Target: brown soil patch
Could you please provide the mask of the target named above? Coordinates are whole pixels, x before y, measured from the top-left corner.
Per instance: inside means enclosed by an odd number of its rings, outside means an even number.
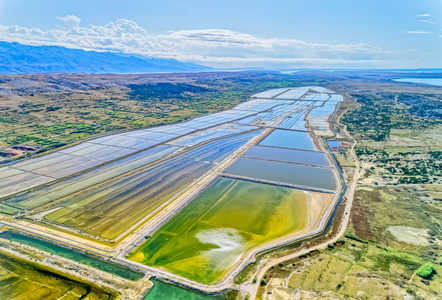
[[[369,220],[372,220],[374,217],[374,215],[370,208],[364,205],[363,197],[367,194],[363,191],[356,191],[353,203],[350,219],[356,235],[360,238],[366,240],[370,240],[373,235],[370,228],[370,224]],[[379,201],[375,200],[373,201],[379,202],[380,198]]]

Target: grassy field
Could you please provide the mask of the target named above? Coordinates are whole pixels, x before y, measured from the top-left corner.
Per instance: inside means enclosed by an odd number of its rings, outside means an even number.
[[[131,259],[149,265],[162,268],[202,283],[212,284],[218,281],[241,255],[250,249],[282,236],[301,230],[307,226],[308,222],[307,210],[308,206],[306,193],[281,187],[228,179],[220,178],[167,223],[141,246],[128,257]]]
[[[360,242],[344,237],[344,245],[332,245],[326,250],[320,252],[316,251],[305,257],[283,263],[269,270],[266,276],[266,285],[262,287],[259,299],[286,299],[295,295],[301,299],[403,299],[403,295],[408,294],[414,295],[416,299],[440,299],[440,292],[442,288],[442,281],[439,275],[434,275],[432,279],[426,281],[415,274],[416,270],[425,263],[425,260],[409,253],[389,247],[382,247],[372,243]],[[436,265],[436,274],[442,272],[442,266]]]
[[[376,187],[362,186],[356,191],[354,205],[355,211],[352,217],[352,229],[357,236],[367,240],[402,249],[406,248],[417,253],[424,250],[429,251],[434,247],[439,247],[442,239],[441,229],[442,211],[439,204],[426,196],[425,191],[411,187]],[[395,233],[402,228],[398,226],[403,226],[402,229],[410,228],[423,229],[424,233],[412,235],[413,229],[408,233],[409,237],[408,241],[403,239],[398,241],[393,233]],[[426,242],[419,246],[413,245],[413,240],[419,236],[425,237]]]
[[[32,300],[43,299],[86,299],[90,300],[107,299],[118,299],[118,293],[105,290],[89,284],[70,279],[61,275],[56,274],[51,271],[23,261],[15,259],[6,255],[0,254],[0,298],[5,300],[20,299]]]

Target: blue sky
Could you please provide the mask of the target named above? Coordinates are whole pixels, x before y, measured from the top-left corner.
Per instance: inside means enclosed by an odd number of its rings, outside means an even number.
[[[368,1],[282,0],[265,1],[261,0],[208,0],[204,1],[138,0],[115,1],[111,0],[76,1],[30,0],[0,0],[0,40],[13,41],[34,45],[55,45],[92,50],[122,52],[163,57],[195,62],[216,67],[257,67],[280,68],[313,67],[331,68],[336,67],[363,68],[442,68],[442,0],[372,0]]]

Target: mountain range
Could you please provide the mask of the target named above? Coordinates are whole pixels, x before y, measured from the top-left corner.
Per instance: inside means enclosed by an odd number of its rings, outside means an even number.
[[[173,59],[169,59],[146,57],[142,57],[120,53],[99,52],[95,51],[88,51],[77,49],[71,49],[59,46],[30,46],[14,42],[12,43],[0,41],[0,74],[54,73],[142,73],[165,72],[180,72],[203,71],[211,70],[212,68],[196,64],[181,62]]]

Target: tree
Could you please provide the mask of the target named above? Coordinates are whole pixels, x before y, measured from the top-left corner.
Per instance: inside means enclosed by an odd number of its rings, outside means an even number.
[[[435,269],[433,265],[430,263],[428,263],[423,265],[417,270],[416,274],[421,277],[424,278],[430,278],[433,273]]]

